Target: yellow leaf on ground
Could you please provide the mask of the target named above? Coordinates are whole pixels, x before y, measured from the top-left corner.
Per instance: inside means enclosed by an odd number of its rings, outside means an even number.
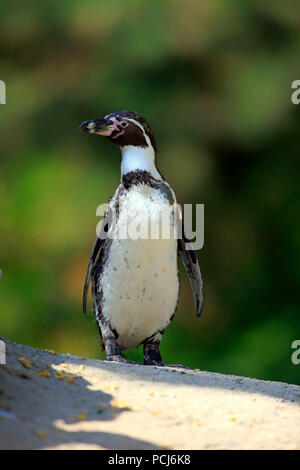
[[[56,355],[57,353],[56,352],[52,350],[44,349],[45,352],[48,352],[52,354],[52,355]]]
[[[189,422],[189,425],[196,427],[198,427],[202,425],[202,423],[196,420]]]
[[[106,390],[109,391],[114,391],[118,389],[119,388],[115,385],[110,385],[106,387]]]
[[[48,434],[48,432],[44,430],[39,430],[35,432],[36,436],[40,438],[46,438]]]
[[[65,379],[66,378],[70,379],[73,378],[77,377],[77,375],[62,371],[57,371],[55,377],[56,379],[61,380]]]
[[[23,357],[19,358],[18,359],[18,360],[23,366],[27,368],[31,368],[31,364],[29,360]]]
[[[118,401],[115,400],[111,401],[111,404],[112,408],[119,408],[125,410],[131,410],[131,408],[127,406],[126,402],[124,401]]]
[[[51,377],[51,373],[47,370],[43,369],[39,369],[37,373],[39,377],[40,376],[47,378]]]
[[[87,419],[87,414],[84,412],[80,412],[76,414],[75,419],[78,421],[82,421]]]

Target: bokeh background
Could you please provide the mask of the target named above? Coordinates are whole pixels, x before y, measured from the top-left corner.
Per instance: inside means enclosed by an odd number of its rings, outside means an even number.
[[[205,286],[206,301],[203,317],[195,319],[192,294],[187,277],[181,268],[181,295],[177,313],[162,342],[162,354],[166,362],[177,362],[207,370],[300,384],[300,367],[291,363],[291,342],[300,337],[299,306],[300,248],[299,201],[299,145],[300,108],[291,103],[291,82],[300,78],[300,18],[298,1],[222,0],[76,0],[8,1],[0,0],[0,78],[7,84],[7,105],[0,105],[0,128],[1,154],[0,191],[1,226],[0,264],[4,276],[0,283],[1,332],[12,340],[39,347],[95,358],[103,358],[92,313],[85,317],[81,312],[81,295],[86,266],[95,236],[96,207],[112,195],[120,180],[120,152],[104,138],[79,134],[78,127],[81,122],[120,109],[133,109],[145,115],[154,130],[159,147],[158,166],[174,188],[179,203],[205,203],[205,244],[199,255]],[[128,357],[141,360],[141,350],[129,351]]]

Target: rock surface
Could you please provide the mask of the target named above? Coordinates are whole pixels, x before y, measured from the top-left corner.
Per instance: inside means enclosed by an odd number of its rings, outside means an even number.
[[[195,370],[184,370],[169,367],[161,368],[138,365],[127,365],[58,354],[12,343],[0,336],[5,341],[7,353],[6,365],[0,365],[0,449],[235,449],[300,449],[300,387],[283,383],[262,381],[247,378]]]

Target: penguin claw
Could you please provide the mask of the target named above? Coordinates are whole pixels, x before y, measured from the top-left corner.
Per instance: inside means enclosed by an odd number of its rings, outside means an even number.
[[[165,367],[180,368],[188,370],[191,370],[191,368],[184,366],[180,364],[167,364],[161,361],[155,360],[149,360],[144,362],[144,365],[147,365],[161,367]]]
[[[177,368],[181,368],[187,370],[192,370],[190,367],[181,365],[182,364],[170,364],[167,366]]]
[[[161,367],[166,366],[168,365],[162,362],[163,361],[153,360],[145,360],[144,363],[144,365],[152,366],[156,366]]]

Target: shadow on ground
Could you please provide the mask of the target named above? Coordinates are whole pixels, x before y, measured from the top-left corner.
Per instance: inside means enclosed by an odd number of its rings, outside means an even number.
[[[62,448],[66,445],[71,448],[128,449],[160,449],[155,445],[141,439],[137,439],[121,434],[97,431],[92,430],[96,427],[101,429],[101,422],[117,419],[122,413],[131,411],[111,405],[112,395],[101,391],[92,389],[92,380],[86,380],[81,376],[77,375],[75,380],[67,369],[58,371],[55,367],[67,361],[65,356],[63,361],[61,356],[27,347],[15,345],[5,338],[0,336],[6,342],[7,360],[6,365],[0,365],[0,449],[23,449]],[[68,358],[68,363],[84,367],[85,358],[79,363]],[[24,358],[31,364],[29,368],[18,360]]]

